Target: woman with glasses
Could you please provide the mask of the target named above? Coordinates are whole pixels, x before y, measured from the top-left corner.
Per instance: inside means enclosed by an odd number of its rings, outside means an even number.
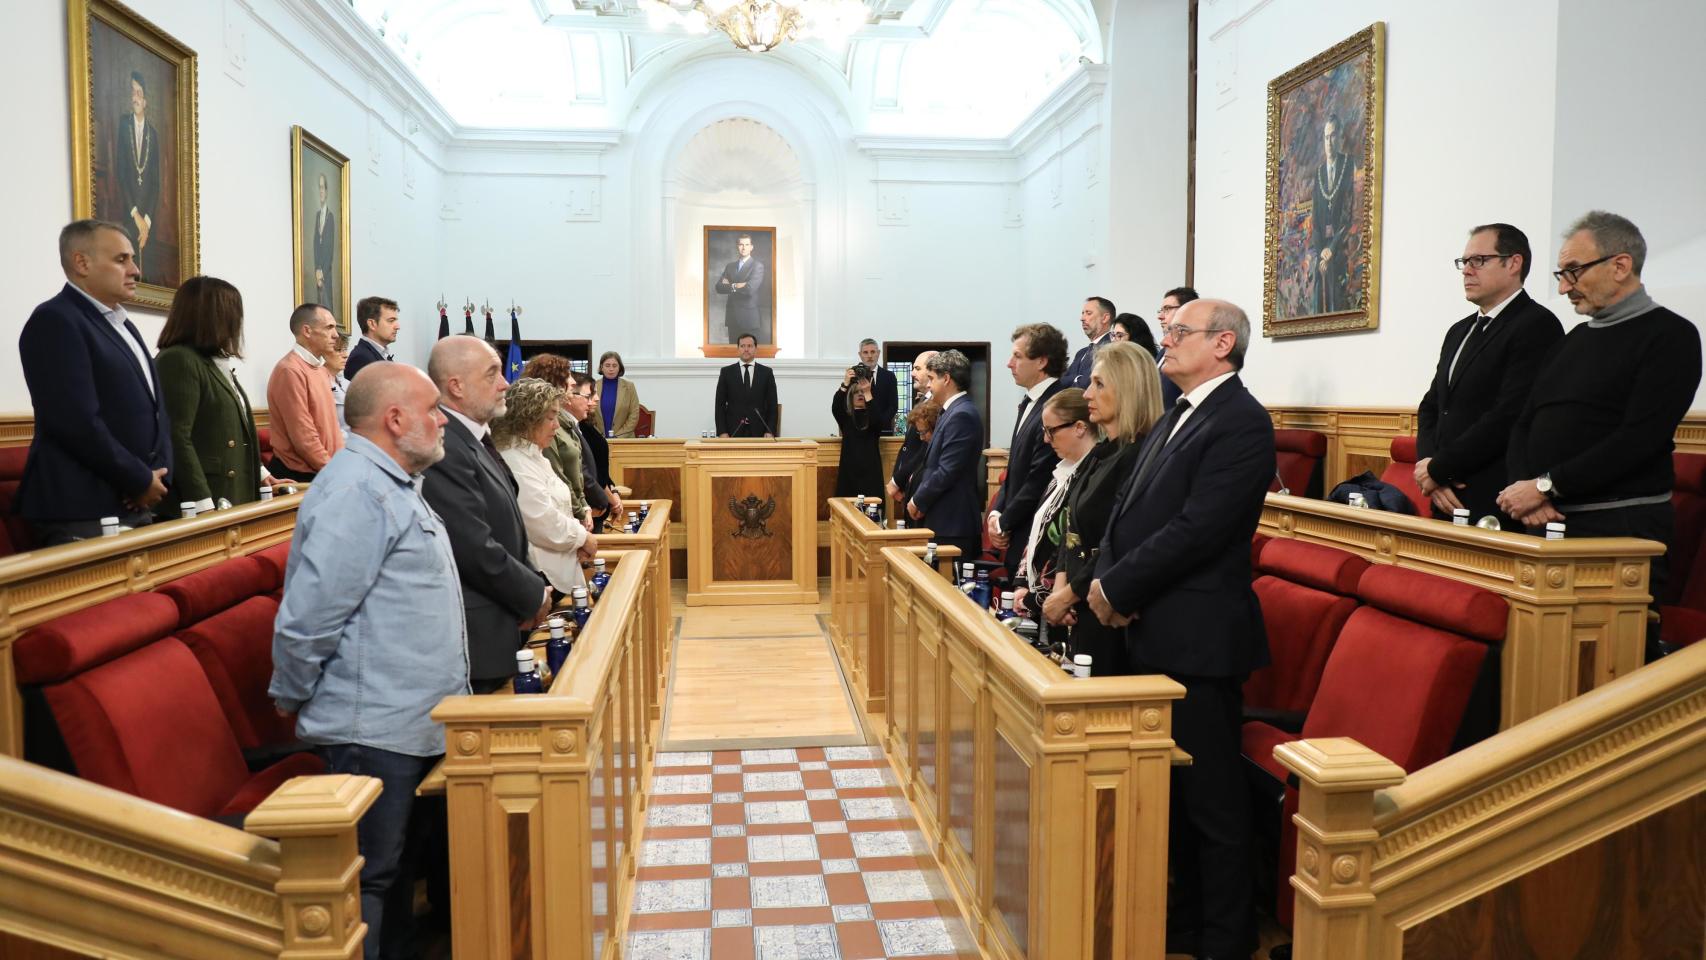
[[[576,516],[572,492],[542,453],[556,438],[564,391],[541,379],[522,378],[510,385],[505,396],[505,413],[491,422],[492,440],[518,484],[517,500],[523,519],[533,563],[544,573],[557,594],[569,594],[574,587],[586,585],[580,561],[596,552],[597,540]]]
[[[1066,536],[1064,507],[1073,477],[1097,443],[1097,436],[1082,389],[1066,388],[1059,391],[1045,403],[1040,413],[1043,436],[1059,458],[1050,481],[1033,516],[1028,540],[1015,573],[1015,609],[1023,608],[1033,619],[1041,616],[1043,599],[1053,590],[1058,579],[1059,547]]]
[[[1143,319],[1135,314],[1121,313],[1112,322],[1109,332],[1109,339],[1113,342],[1132,342],[1147,351],[1153,359],[1157,356],[1157,347],[1152,335]]]
[[[1084,390],[1088,419],[1094,426],[1098,442],[1077,467],[1066,500],[1065,536],[1062,541],[1056,585],[1042,604],[1043,617],[1051,624],[1070,626],[1072,652],[1091,655],[1093,675],[1121,675],[1130,673],[1123,628],[1104,626],[1090,610],[1086,599],[1094,576],[1099,546],[1108,528],[1115,503],[1132,470],[1142,441],[1162,417],[1159,379],[1154,362],[1140,348],[1127,342],[1105,345],[1096,355],[1088,389]]]

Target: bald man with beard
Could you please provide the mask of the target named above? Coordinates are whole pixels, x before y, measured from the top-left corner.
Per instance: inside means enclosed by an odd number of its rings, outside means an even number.
[[[477,337],[461,335],[439,340],[430,354],[427,373],[440,392],[440,406],[447,418],[443,458],[430,469],[425,498],[445,520],[463,590],[472,686],[477,693],[495,690],[515,674],[515,654],[524,642],[526,632],[549,612],[550,592],[544,576],[529,564],[524,521],[517,502],[517,489],[490,436],[489,422],[504,412],[507,383],[500,358],[490,346]]]

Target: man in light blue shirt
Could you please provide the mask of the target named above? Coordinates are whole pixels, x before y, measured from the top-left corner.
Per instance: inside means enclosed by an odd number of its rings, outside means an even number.
[[[364,368],[347,393],[350,440],[318,475],[299,509],[273,641],[274,673],[268,690],[282,712],[297,714],[297,735],[318,747],[331,772],[376,777],[384,791],[358,825],[358,846],[365,859],[361,877],[363,918],[369,925],[365,957],[409,955],[413,880],[405,863],[404,846],[416,787],[444,753],[443,729],[429,714],[443,697],[469,693],[467,649],[459,577],[443,522],[421,496],[422,472],[442,457],[444,416],[438,409],[438,390],[422,372],[402,364],[382,362]]]

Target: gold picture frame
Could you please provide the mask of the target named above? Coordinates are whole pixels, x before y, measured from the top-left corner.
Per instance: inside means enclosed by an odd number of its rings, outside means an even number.
[[[757,356],[768,358],[776,356],[776,309],[777,227],[709,225],[703,228],[703,331],[702,356],[714,358],[725,358],[738,356],[738,340],[741,333],[753,333],[758,341]],[[742,268],[739,256],[739,239],[744,236],[751,238],[750,264]],[[754,285],[759,288],[756,296],[742,294],[742,289]]]
[[[118,224],[130,238],[142,273],[133,303],[149,307],[168,309],[179,284],[199,271],[197,53],[115,0],[67,0],[73,218],[100,218]]]
[[[350,162],[344,155],[297,124],[291,127],[293,290],[296,304],[315,302],[329,308],[343,333],[352,331],[349,223],[350,201]]]
[[[1379,322],[1380,246],[1383,171],[1385,23],[1377,22],[1270,82],[1268,86],[1263,335],[1274,338],[1378,329]]]

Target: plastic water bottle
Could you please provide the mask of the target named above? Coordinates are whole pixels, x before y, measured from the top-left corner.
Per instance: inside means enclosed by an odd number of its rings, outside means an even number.
[[[603,558],[595,558],[593,562],[593,571],[590,581],[590,593],[593,598],[601,597],[609,581],[610,577]]]
[[[576,627],[577,636],[583,631],[591,613],[587,589],[583,587],[575,587],[573,591],[573,609],[572,614]]]
[[[973,563],[962,563],[960,570],[960,577],[958,585],[962,591],[975,602],[976,596],[975,567]]]
[[[939,547],[937,543],[932,541],[925,544],[925,551],[924,560],[927,565],[933,569],[937,566],[938,560],[937,555]]]
[[[866,513],[866,498],[864,494],[855,495],[854,502],[854,507],[862,513]]]
[[[902,530],[906,529],[906,520],[897,519],[894,525],[894,529],[898,530]]]
[[[1466,508],[1454,508],[1453,513],[1452,521],[1454,525],[1467,527],[1471,525],[1470,518],[1470,511]]]
[[[515,654],[517,671],[513,681],[513,689],[516,694],[537,694],[543,692],[543,685],[533,653],[531,649],[523,648]]]
[[[1347,505],[1353,508],[1366,508],[1366,502],[1362,493],[1353,491],[1348,494],[1347,501]]]
[[[194,519],[197,515],[197,508],[195,502],[188,501],[180,503],[181,519]]]
[[[273,497],[273,487],[269,484],[262,484],[258,489],[259,500],[263,502],[270,501]]]
[[[1548,522],[1545,526],[1545,539],[1550,540],[1560,540],[1565,539],[1566,529],[1565,523],[1553,521],[1555,522]]]
[[[640,523],[637,511],[627,511],[627,527],[626,532],[631,534],[639,532]]]
[[[649,514],[651,507],[649,502],[645,503],[642,503],[639,508],[639,514],[642,524],[649,518]]]
[[[988,609],[993,600],[988,570],[976,570],[974,578],[975,587],[974,598],[981,608]]]
[[[1014,601],[1014,591],[1002,591],[1000,599],[1000,606],[996,613],[997,620],[1004,623],[1015,618]]]
[[[121,531],[120,522],[119,518],[115,516],[102,517],[100,521],[102,537],[115,537],[119,535]]]
[[[546,647],[546,661],[552,675],[556,676],[560,671],[563,664],[572,649],[572,641],[566,634],[566,622],[559,616],[553,616],[547,622],[550,634]]]
[[[1072,673],[1075,678],[1089,678],[1092,673],[1093,657],[1087,654],[1077,654],[1073,657],[1072,668]]]

